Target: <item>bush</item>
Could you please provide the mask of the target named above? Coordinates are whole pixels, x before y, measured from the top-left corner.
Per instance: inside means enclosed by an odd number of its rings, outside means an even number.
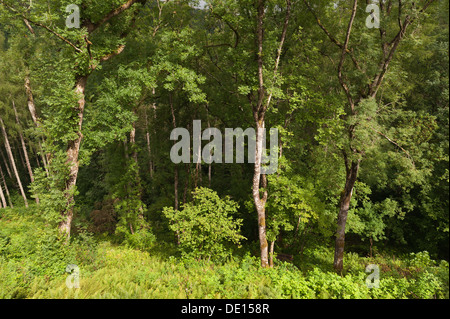
[[[410,256],[409,264],[411,268],[422,269],[424,269],[430,266],[434,265],[434,263],[431,259],[429,254],[426,250],[421,252],[415,253],[411,253]]]
[[[220,199],[217,193],[207,188],[198,188],[193,194],[193,202],[185,204],[182,211],[176,211],[172,208],[164,207],[163,212],[170,222],[170,229],[176,233],[179,239],[179,249],[183,254],[200,258],[206,258],[223,259],[231,254],[231,249],[226,245],[231,243],[237,245],[245,238],[239,234],[242,223],[242,219],[233,219],[232,215],[236,213],[239,206],[237,203],[227,198]]]

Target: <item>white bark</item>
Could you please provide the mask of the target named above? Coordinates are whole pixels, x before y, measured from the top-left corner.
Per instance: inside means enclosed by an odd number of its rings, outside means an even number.
[[[24,200],[25,206],[26,207],[28,207],[28,203],[18,172],[15,163],[14,159],[9,142],[4,123],[1,117],[0,118],[0,124],[4,138],[5,145],[11,164],[14,174],[18,183],[19,189],[22,196]]]

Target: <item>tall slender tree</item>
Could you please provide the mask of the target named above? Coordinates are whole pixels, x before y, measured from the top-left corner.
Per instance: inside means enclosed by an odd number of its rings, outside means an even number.
[[[15,177],[22,197],[24,201],[25,207],[28,207],[28,203],[26,195],[24,191],[16,165],[9,141],[5,126],[2,118],[0,115],[0,126],[3,134],[5,146],[11,165]]]
[[[18,125],[19,132],[19,136],[21,143],[22,149],[27,170],[30,177],[30,181],[34,183],[34,178],[33,173],[26,146],[22,131],[21,130],[21,125],[19,120],[19,116],[16,109],[14,101],[12,101],[12,103],[15,115],[17,125]],[[35,199],[37,204],[39,204],[39,197],[35,194]]]
[[[353,0],[351,6],[342,8],[335,7],[335,11],[349,11],[348,22],[344,30],[344,41],[340,41],[337,35],[328,30],[308,0],[303,0],[307,7],[314,17],[318,25],[339,52],[339,61],[337,67],[337,78],[347,100],[345,111],[343,118],[346,122],[346,134],[347,140],[341,151],[346,170],[345,185],[340,197],[335,246],[334,267],[337,272],[342,272],[343,268],[346,223],[354,188],[365,152],[364,148],[357,144],[361,132],[359,128],[362,124],[360,115],[365,113],[363,108],[367,107],[366,100],[375,100],[386,77],[387,72],[401,41],[406,37],[409,26],[429,7],[433,0],[422,1],[422,7],[418,7],[414,4],[407,10],[401,0],[398,1],[395,11],[393,2],[385,3],[379,2],[381,15],[387,22],[383,21],[379,30],[379,46],[381,53],[378,60],[369,58],[361,53],[361,48],[357,51],[351,47],[351,38],[355,30],[355,20],[358,10],[358,0]],[[401,149],[409,157],[409,153],[391,138],[375,129],[375,133],[382,136]],[[387,37],[393,32],[385,28],[395,26],[397,23],[397,29],[391,39]],[[326,5],[333,6],[331,1]]]

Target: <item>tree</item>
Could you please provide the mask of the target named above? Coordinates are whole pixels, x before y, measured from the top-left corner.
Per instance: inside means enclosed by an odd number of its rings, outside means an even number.
[[[239,4],[233,1],[225,4],[212,1],[210,5],[210,13],[217,21],[226,25],[233,35],[235,40],[234,45],[227,43],[229,36],[229,32],[223,32],[223,27],[217,28],[217,35],[226,35],[219,39],[219,43],[209,44],[207,48],[219,48],[223,52],[225,47],[231,47],[230,51],[222,53],[228,59],[235,59],[237,65],[226,73],[234,79],[232,92],[239,93],[238,103],[243,102],[241,97],[245,97],[246,103],[251,109],[252,119],[256,134],[256,147],[254,156],[255,162],[253,169],[252,196],[257,215],[261,260],[261,267],[269,267],[269,250],[266,231],[266,203],[268,195],[267,182],[267,177],[261,165],[263,156],[263,145],[264,131],[266,127],[266,114],[277,94],[281,81],[279,70],[291,16],[291,1],[285,1],[275,4],[262,0],[249,3]],[[217,36],[212,33],[210,42],[216,41]],[[252,67],[239,70],[236,67],[245,65]],[[211,61],[219,69],[216,61]],[[270,12],[270,19],[266,16]],[[223,85],[223,81],[218,81]]]
[[[421,7],[416,7],[415,3],[409,8],[405,8],[402,1],[398,1],[396,11],[391,1],[387,4],[380,2],[380,11],[383,15],[383,21],[379,31],[379,42],[378,46],[381,50],[376,59],[372,59],[372,54],[358,48],[351,48],[350,40],[355,28],[354,24],[358,9],[358,1],[354,0],[352,5],[347,9],[335,7],[334,12],[348,10],[350,14],[344,36],[344,41],[340,41],[337,36],[332,34],[323,23],[307,0],[303,1],[314,17],[318,25],[329,39],[340,51],[339,62],[337,68],[337,77],[347,100],[347,104],[343,118],[346,122],[346,141],[341,150],[346,170],[345,185],[340,198],[335,247],[334,266],[337,272],[342,272],[345,241],[345,227],[355,184],[357,180],[361,162],[365,153],[364,147],[359,141],[363,140],[364,134],[371,126],[366,125],[361,129],[364,122],[370,121],[371,117],[377,113],[374,103],[381,86],[386,77],[387,72],[401,41],[405,38],[408,28],[430,5],[433,1],[424,1]],[[408,152],[397,143],[381,132],[373,128],[374,132],[389,140],[393,144],[409,156]],[[399,26],[395,32],[391,32],[393,24]],[[362,36],[359,29],[357,35]],[[334,5],[330,3],[325,6]],[[349,58],[350,62],[346,64]],[[387,37],[392,34],[391,38]]]
[[[66,162],[69,167],[68,176],[65,177],[65,187],[64,194],[67,202],[63,211],[60,212],[62,219],[59,224],[59,230],[69,238],[73,214],[74,196],[79,167],[79,156],[80,148],[83,137],[81,133],[86,102],[85,96],[88,80],[91,74],[103,63],[122,53],[125,48],[123,40],[134,25],[140,7],[131,14],[118,30],[110,29],[105,31],[104,26],[137,4],[144,5],[146,0],[129,0],[116,7],[115,0],[89,7],[85,1],[81,5],[81,29],[67,32],[64,27],[56,26],[51,26],[50,21],[41,22],[39,17],[43,14],[50,14],[46,17],[58,16],[59,9],[57,4],[52,8],[46,5],[37,4],[23,11],[24,4],[20,3],[14,5],[7,1],[2,0],[1,4],[5,7],[14,15],[25,21],[28,26],[40,27],[66,44],[71,51],[67,52],[72,62],[73,86],[73,91],[77,101],[72,107],[72,112],[67,120],[75,124],[71,129],[71,137],[66,139]],[[109,37],[110,41],[104,41]]]
[[[28,207],[28,203],[27,198],[22,185],[18,171],[16,166],[14,157],[11,148],[6,130],[2,117],[0,115],[0,126],[3,134],[4,142],[8,157],[10,161],[13,172],[19,187],[19,189],[24,201],[25,207]]]
[[[28,153],[23,135],[21,131],[21,125],[20,123],[18,114],[15,105],[14,100],[13,103],[13,107],[17,124],[19,128],[19,135],[21,144],[25,159],[25,161],[29,176],[32,183],[34,182],[34,177],[29,158]],[[37,204],[39,204],[39,197],[35,194],[35,199]]]

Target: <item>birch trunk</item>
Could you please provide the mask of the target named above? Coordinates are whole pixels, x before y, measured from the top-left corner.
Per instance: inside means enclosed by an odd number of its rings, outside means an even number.
[[[264,123],[265,122],[261,121],[256,123],[257,128],[256,135],[255,162],[254,169],[253,186],[253,190],[252,194],[258,218],[258,232],[260,245],[261,261],[261,266],[265,268],[269,267],[268,250],[268,245],[266,233],[265,205],[267,198],[267,190],[265,190],[262,199],[260,194],[261,174],[261,165],[263,142],[264,127]]]
[[[272,241],[270,245],[270,249],[269,256],[270,256],[269,263],[270,268],[273,268],[274,265],[273,261],[274,257],[274,247],[275,241]]]
[[[0,153],[3,161],[5,165],[7,173],[10,179],[11,178],[12,180],[12,176],[8,161],[7,160],[3,152],[4,151],[0,149]]]
[[[8,207],[7,206],[6,201],[3,190],[3,187],[0,183],[0,199],[1,197],[2,208]]]
[[[27,105],[34,123],[38,129],[40,126],[38,119],[36,108],[34,101],[34,99],[31,87],[29,75],[27,74],[25,78],[25,86],[27,98]],[[44,167],[47,177],[49,177],[48,165],[47,156],[44,154],[41,142],[39,137],[38,141],[40,152],[40,153]]]
[[[33,183],[34,182],[34,178],[30,162],[23,135],[21,131],[21,127],[17,111],[15,105],[14,100],[13,102],[13,107],[17,124],[19,127],[19,135],[25,160],[26,167],[28,171],[30,177],[30,181]],[[35,199],[37,204],[39,204],[39,199],[37,195],[35,195]]]
[[[0,184],[0,188],[1,186],[3,189],[3,185],[5,187],[5,191],[7,196],[10,207],[12,208],[14,207],[12,202],[11,199],[8,187],[7,186],[4,174],[0,164],[0,171],[1,181],[3,184],[4,185]]]
[[[34,101],[33,94],[31,88],[30,79],[28,73],[25,78],[25,86],[27,97],[27,105],[28,107],[33,120],[33,121],[37,127],[39,127],[38,118],[36,109]]]
[[[154,174],[153,166],[152,153],[151,149],[150,134],[148,127],[148,121],[147,108],[144,108],[144,114],[145,124],[146,136],[147,150],[149,158],[149,170],[150,176],[153,180],[153,172]]]
[[[264,25],[266,9],[265,0],[258,0],[257,5],[256,31],[255,35],[256,39],[256,53],[257,66],[258,88],[255,101],[250,97],[256,129],[256,137],[255,160],[252,193],[254,202],[258,217],[258,231],[260,244],[261,260],[261,265],[263,268],[270,267],[269,260],[269,252],[266,231],[266,218],[265,209],[268,196],[267,185],[267,179],[265,175],[261,175],[261,165],[265,124],[265,114],[270,105],[273,94],[266,91],[264,80],[264,54],[263,50],[265,26]],[[280,40],[275,60],[275,65],[273,71],[273,80],[277,76],[283,47],[285,41],[290,17],[291,7],[291,1],[287,0],[286,15]],[[265,189],[261,198],[260,190],[261,185]]]
[[[135,179],[138,189],[138,197],[141,202],[141,200],[142,189],[141,185],[139,173],[139,166],[136,147],[136,141],[135,143],[136,137],[136,124],[134,121],[132,124],[132,129],[130,133],[130,142],[132,150],[132,158],[136,165],[136,174]],[[140,205],[139,209],[139,213],[138,217],[143,220],[144,218],[144,209],[142,205]],[[134,110],[135,115],[136,114],[137,110]]]
[[[28,209],[28,203],[18,172],[15,163],[14,159],[9,142],[4,123],[1,117],[0,118],[0,123],[2,131],[4,138],[5,146],[11,163],[12,169],[17,180],[20,192],[24,200],[25,205]]]

